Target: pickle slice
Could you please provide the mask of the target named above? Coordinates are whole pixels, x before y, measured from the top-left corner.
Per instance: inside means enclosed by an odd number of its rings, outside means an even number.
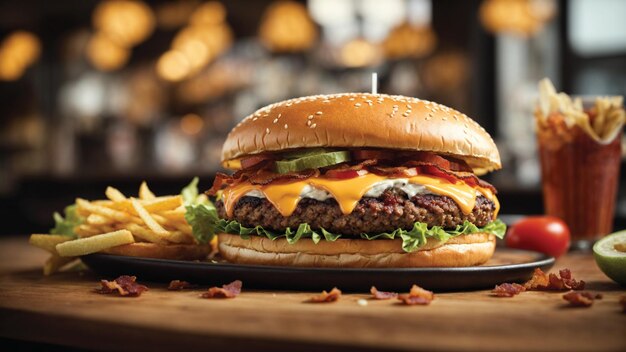
[[[305,157],[333,152],[338,150],[326,148],[307,148],[305,149],[297,149],[281,153],[281,156],[285,159],[290,159],[288,160],[295,159]]]
[[[283,173],[296,172],[308,169],[315,169],[341,163],[350,160],[350,153],[347,151],[336,151],[332,152],[327,152],[305,156],[290,160],[282,160],[276,162],[276,169],[277,173]]]

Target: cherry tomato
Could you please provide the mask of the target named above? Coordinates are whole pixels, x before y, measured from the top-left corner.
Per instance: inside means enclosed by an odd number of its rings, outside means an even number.
[[[565,222],[556,217],[548,216],[531,216],[523,219],[513,225],[509,230],[506,237],[506,245],[512,248],[525,249],[538,251],[555,257],[559,257],[567,251],[570,243],[570,232]]]

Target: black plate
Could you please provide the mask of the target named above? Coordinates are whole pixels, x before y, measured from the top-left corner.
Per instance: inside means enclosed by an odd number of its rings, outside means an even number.
[[[326,290],[336,286],[345,291],[353,291],[368,292],[372,284],[382,290],[406,291],[411,285],[416,284],[428,289],[438,291],[451,291],[485,289],[504,282],[523,282],[530,278],[534,269],[538,267],[545,271],[553,266],[555,258],[536,252],[498,248],[492,259],[485,265],[472,267],[450,268],[365,268],[361,269],[349,268],[307,268],[234,264],[221,262],[196,262],[130,257],[101,254],[94,254],[82,257],[83,262],[98,274],[114,277],[120,275],[135,275],[142,281],[168,282],[175,279],[188,281],[195,284],[220,285],[236,280],[241,280],[246,288],[265,289],[319,291]]]

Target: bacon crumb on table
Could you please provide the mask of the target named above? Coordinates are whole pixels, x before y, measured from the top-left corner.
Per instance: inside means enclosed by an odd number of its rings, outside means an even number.
[[[428,305],[434,298],[434,293],[430,291],[424,289],[416,285],[413,285],[409,293],[407,294],[398,295],[397,297],[403,304],[408,305]]]
[[[592,305],[595,299],[601,299],[603,295],[599,294],[595,294],[590,292],[584,291],[575,292],[574,290],[563,295],[563,299],[569,302],[569,305],[575,307],[588,307]]]
[[[221,288],[217,287],[213,287],[209,288],[207,292],[204,293],[200,296],[203,298],[233,298],[239,295],[241,291],[242,286],[242,282],[240,280],[236,280],[228,284],[222,286]]]
[[[340,299],[342,292],[336,287],[335,287],[329,292],[328,292],[324,290],[321,294],[311,297],[307,302],[314,303],[325,303],[338,301]]]
[[[393,292],[389,292],[381,291],[377,290],[375,286],[372,286],[370,290],[371,293],[374,299],[379,300],[386,300],[397,297],[398,295],[397,293]]]
[[[502,283],[504,284],[494,286],[496,287],[491,291],[494,296],[501,297],[512,297],[526,290],[524,286],[516,283]]]
[[[105,280],[101,280],[102,287],[100,289],[96,289],[96,292],[102,294],[108,294],[117,292],[120,296],[129,297],[136,297],[140,296],[143,292],[148,291],[148,287],[136,283],[136,277],[134,276],[122,275],[112,281]]]
[[[551,273],[547,276],[540,268],[536,268],[531,279],[523,285],[526,290],[543,290],[552,291],[579,290],[583,290],[585,286],[585,282],[582,280],[578,281],[572,277],[572,275],[569,269],[565,269],[559,270],[559,275]]]
[[[193,287],[193,285],[186,281],[176,280],[172,280],[169,284],[167,289],[170,290],[180,290],[187,289]]]

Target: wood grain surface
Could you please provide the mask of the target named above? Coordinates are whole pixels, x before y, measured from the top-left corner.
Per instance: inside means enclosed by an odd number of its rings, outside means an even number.
[[[46,254],[28,246],[25,238],[0,239],[0,336],[6,338],[101,350],[178,350],[187,351],[219,349],[242,350],[304,351],[311,350],[457,350],[514,351],[537,350],[548,351],[567,350],[626,351],[626,314],[621,313],[618,299],[626,290],[611,281],[599,271],[591,255],[570,254],[558,260],[554,269],[569,267],[576,278],[587,281],[589,290],[602,293],[604,297],[589,308],[568,308],[560,293],[540,292],[525,292],[513,298],[495,298],[487,291],[438,294],[430,306],[401,306],[392,301],[372,301],[367,293],[344,295],[339,302],[324,304],[304,303],[312,293],[251,291],[244,289],[238,298],[227,300],[210,300],[198,298],[206,287],[177,292],[167,291],[164,285],[149,283],[150,291],[137,298],[125,298],[94,293],[100,278],[89,272],[64,273],[48,277],[42,276],[40,270]],[[361,299],[368,299],[365,307],[356,303]]]

